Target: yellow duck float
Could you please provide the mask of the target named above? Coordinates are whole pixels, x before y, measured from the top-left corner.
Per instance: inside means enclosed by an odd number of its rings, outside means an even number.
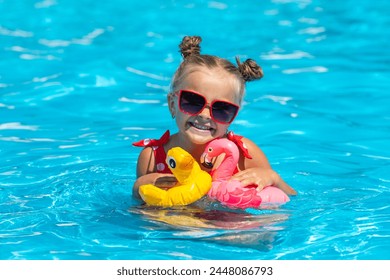
[[[198,200],[208,193],[212,184],[211,176],[205,171],[201,170],[200,166],[188,152],[179,147],[174,147],[168,151],[166,161],[169,168],[177,179],[178,183],[173,187],[167,190],[161,189],[151,184],[144,185],[140,186],[139,191],[141,198],[145,201],[147,205],[154,206],[170,207],[175,206],[182,206],[190,204]]]

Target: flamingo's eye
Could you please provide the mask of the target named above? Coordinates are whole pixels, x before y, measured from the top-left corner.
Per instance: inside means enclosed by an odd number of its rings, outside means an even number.
[[[208,149],[208,152],[212,152],[213,150],[210,146]]]

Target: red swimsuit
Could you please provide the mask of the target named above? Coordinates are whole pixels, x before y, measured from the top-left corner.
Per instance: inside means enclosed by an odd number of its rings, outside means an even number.
[[[134,146],[141,147],[152,147],[155,159],[156,167],[158,173],[172,173],[168,167],[166,163],[166,153],[164,149],[164,145],[169,141],[170,135],[169,129],[167,130],[160,139],[149,139],[149,138],[133,143]],[[250,159],[252,158],[249,154],[248,150],[242,140],[243,136],[236,135],[232,132],[227,133],[227,138],[235,143],[238,147],[245,157]],[[237,167],[235,171],[238,171]]]

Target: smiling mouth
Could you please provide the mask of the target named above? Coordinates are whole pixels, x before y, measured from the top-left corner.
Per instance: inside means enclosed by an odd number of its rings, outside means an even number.
[[[190,126],[191,126],[199,130],[210,131],[214,130],[213,129],[212,127],[198,124],[199,123],[189,122]]]

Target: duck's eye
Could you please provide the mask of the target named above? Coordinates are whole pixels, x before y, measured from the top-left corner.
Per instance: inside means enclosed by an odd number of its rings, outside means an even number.
[[[170,157],[167,159],[167,161],[168,165],[172,168],[175,168],[176,166],[176,162],[174,158]]]
[[[213,150],[210,146],[208,149],[208,152],[212,152]]]

